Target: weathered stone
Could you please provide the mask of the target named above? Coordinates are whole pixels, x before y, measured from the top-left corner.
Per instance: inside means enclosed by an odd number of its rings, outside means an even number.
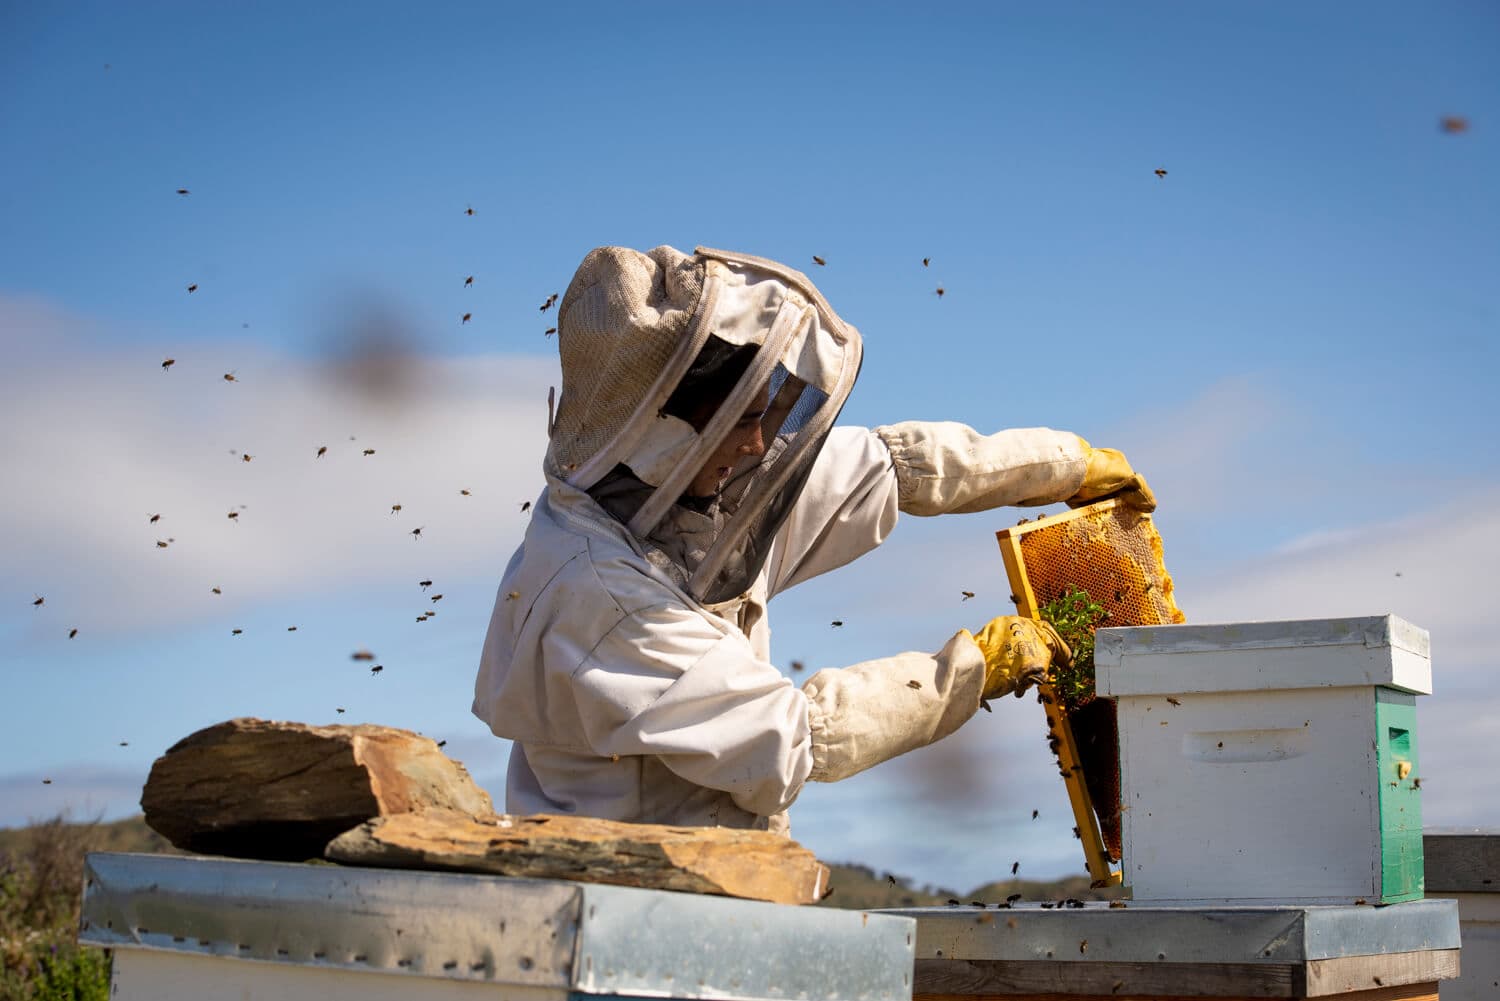
[[[459,763],[445,756],[434,741],[409,731],[373,725],[323,726],[240,718],[205,728],[180,741],[154,762],[141,799],[147,824],[180,848],[199,852],[260,859],[297,860],[320,857],[329,839],[372,818],[437,807],[477,815],[493,814],[492,803]]]
[[[445,810],[378,817],[331,840],[325,856],[349,864],[402,868],[444,869],[523,877],[563,879],[721,895],[786,903],[811,903],[819,899],[828,886],[828,870],[808,850],[784,836],[761,831],[621,823],[585,817],[550,815],[474,817]]]

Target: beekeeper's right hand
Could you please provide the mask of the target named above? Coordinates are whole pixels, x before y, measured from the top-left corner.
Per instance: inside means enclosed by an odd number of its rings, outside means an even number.
[[[990,621],[976,634],[969,634],[985,657],[986,673],[982,699],[986,700],[1011,693],[1019,697],[1031,686],[1046,680],[1053,664],[1065,665],[1071,661],[1072,651],[1051,623],[1020,616],[1000,616]]]

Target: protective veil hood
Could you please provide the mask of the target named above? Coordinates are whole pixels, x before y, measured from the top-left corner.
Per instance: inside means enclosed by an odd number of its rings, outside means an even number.
[[[666,546],[680,582],[697,601],[712,605],[741,595],[764,562],[771,539],[786,517],[855,381],[862,355],[859,332],[841,320],[805,275],[769,260],[700,248],[691,257],[665,245],[644,253],[614,246],[589,252],[562,299],[558,323],[563,385],[545,464],[547,475],[589,492],[648,548],[668,537],[692,537],[688,546]],[[678,503],[693,479],[746,413],[760,412],[764,455],[744,457],[713,500],[687,508]],[[679,389],[695,380],[724,394],[707,414],[693,423],[664,409]],[[735,379],[715,378],[715,365],[730,358],[734,366],[719,366]]]

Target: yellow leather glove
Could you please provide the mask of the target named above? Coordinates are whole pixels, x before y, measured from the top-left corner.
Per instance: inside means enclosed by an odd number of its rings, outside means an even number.
[[[990,621],[976,634],[968,634],[983,652],[986,664],[986,675],[982,699],[986,700],[1011,693],[1019,697],[1032,685],[1046,680],[1053,663],[1067,664],[1072,658],[1071,650],[1052,625],[1044,621],[1018,616],[1001,616]]]
[[[1087,459],[1084,482],[1077,492],[1065,502],[1071,507],[1077,507],[1106,497],[1117,496],[1127,505],[1142,512],[1153,512],[1157,505],[1155,497],[1143,477],[1134,471],[1122,453],[1117,450],[1092,448],[1086,440],[1079,437]]]

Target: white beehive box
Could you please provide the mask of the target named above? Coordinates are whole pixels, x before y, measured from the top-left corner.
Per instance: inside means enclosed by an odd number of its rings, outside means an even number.
[[[1414,696],[1432,691],[1428,633],[1393,615],[1342,619],[1099,629],[1095,655],[1098,694],[1118,698],[1123,828],[1123,877],[1137,900],[1187,902],[1388,903],[1422,897],[1422,843]]]

